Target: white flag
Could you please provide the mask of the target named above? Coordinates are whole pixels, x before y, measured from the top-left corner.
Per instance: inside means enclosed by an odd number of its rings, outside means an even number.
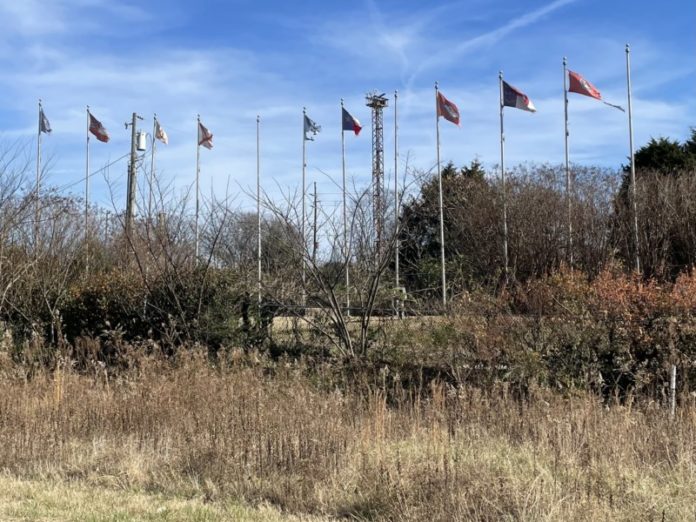
[[[165,144],[168,144],[168,136],[167,134],[161,126],[158,120],[155,120],[155,138]]]

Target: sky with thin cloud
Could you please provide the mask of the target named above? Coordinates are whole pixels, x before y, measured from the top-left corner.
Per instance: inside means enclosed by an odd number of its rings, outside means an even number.
[[[626,105],[625,43],[631,44],[635,141],[638,147],[658,135],[684,140],[696,122],[696,4],[691,0],[573,0],[361,1],[351,2],[252,0],[212,1],[0,0],[0,138],[5,145],[23,144],[29,152],[36,140],[37,102],[40,97],[54,132],[43,140],[48,184],[81,196],[85,172],[86,105],[102,121],[113,139],[107,144],[91,141],[91,171],[113,163],[93,178],[92,199],[105,206],[119,206],[124,196],[130,132],[123,127],[134,110],[143,117],[142,130],[152,133],[152,116],[156,112],[171,141],[157,148],[158,175],[177,192],[189,191],[195,177],[196,114],[214,134],[214,149],[201,151],[201,186],[204,194],[227,195],[242,209],[252,208],[256,169],[256,115],[261,117],[261,169],[264,187],[273,194],[297,189],[301,179],[302,107],[323,129],[307,147],[309,184],[317,180],[321,199],[328,205],[339,202],[341,159],[340,98],[365,129],[358,138],[346,132],[347,172],[358,186],[370,182],[370,117],[364,94],[375,90],[391,98],[385,113],[385,151],[388,176],[393,172],[393,93],[398,89],[399,169],[431,170],[435,163],[434,81],[461,110],[461,127],[441,122],[441,158],[462,165],[478,158],[492,172],[499,159],[498,71],[503,69],[506,80],[528,95],[539,111],[534,114],[506,108],[506,163],[563,161],[563,55],[571,68],[593,83],[608,102]],[[581,164],[618,168],[628,156],[627,115],[589,98],[571,94],[569,108],[571,161]]]

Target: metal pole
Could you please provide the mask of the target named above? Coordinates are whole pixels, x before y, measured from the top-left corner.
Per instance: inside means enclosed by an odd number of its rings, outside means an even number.
[[[315,181],[313,184],[314,188],[313,201],[313,239],[312,262],[315,267],[316,265],[316,257],[318,245],[317,238],[317,185]]]
[[[302,303],[304,307],[306,304],[306,251],[307,253],[305,222],[306,224],[306,141],[305,127],[306,115],[306,108],[303,106],[302,137],[302,220],[301,228],[302,240]]]
[[[147,214],[145,223],[146,227],[146,237],[149,245],[151,244],[152,220],[153,183],[155,168],[155,158],[157,135],[157,117],[155,112],[153,115],[153,130],[151,138],[152,147],[151,156],[151,166],[148,178],[148,197]],[[143,304],[143,315],[147,315],[148,303],[148,298],[146,293]],[[149,262],[145,262],[145,280],[147,281],[149,274]]]
[[[398,180],[398,92],[396,89],[394,92],[394,218],[395,250],[395,288],[397,293],[396,302],[396,315],[400,318],[400,301],[398,293],[400,288],[400,250],[399,227],[400,212],[399,205]]]
[[[195,188],[196,194],[195,217],[195,264],[198,265],[199,251],[199,188],[200,166],[200,115],[197,115],[197,137],[196,142],[197,144],[196,149],[196,171]]]
[[[347,210],[346,197],[346,176],[345,153],[345,133],[343,129],[343,125],[341,125],[341,141],[342,163],[342,196],[343,226],[343,251],[345,267],[346,302],[346,314],[350,317],[350,245],[348,239]],[[341,97],[341,121],[343,117],[344,101]]]
[[[155,163],[156,145],[157,117],[154,113],[153,122],[152,144],[151,159],[151,165],[150,174],[148,182],[148,214],[147,218],[148,230],[151,222],[152,216],[153,189],[153,185],[155,173]]]
[[[634,149],[633,136],[632,113],[631,75],[630,72],[630,47],[627,43],[625,48],[626,56],[627,85],[628,107],[629,142],[630,150],[630,167],[632,195],[633,217],[634,238],[635,258],[635,266],[636,272],[640,272],[639,234],[637,208],[637,194]]]
[[[447,304],[447,295],[445,261],[444,225],[443,196],[440,153],[439,113],[438,96],[438,82],[435,82],[436,121],[436,139],[437,161],[439,204],[440,234],[441,268],[442,290],[442,302],[445,307]]]
[[[260,116],[257,114],[256,123],[256,165],[257,187],[256,195],[257,203],[257,274],[258,302],[259,306],[261,305],[262,295],[262,262],[261,253],[262,255],[261,222],[260,197],[261,197],[260,172]]]
[[[39,114],[38,112],[39,119],[38,123],[37,144],[36,176],[35,199],[35,212],[34,235],[34,241],[35,255],[38,256],[39,240],[40,201],[40,194],[41,150],[41,129],[42,107],[41,98],[38,102]]]
[[[567,60],[564,56],[563,61],[564,95],[565,135],[564,133],[565,145],[565,163],[566,185],[567,213],[567,221],[568,237],[567,241],[568,247],[568,259],[571,269],[573,265],[573,250],[572,227],[572,211],[571,188],[571,178],[569,162],[569,147],[568,142],[569,138],[568,121],[568,89],[567,84],[568,80],[567,76]]]
[[[499,71],[499,78],[500,102],[500,155],[501,171],[502,191],[503,213],[503,237],[504,267],[505,282],[506,286],[509,282],[509,268],[508,245],[507,201],[506,186],[506,176],[504,156],[504,145],[505,141],[504,128],[504,105],[503,82],[503,72]]]
[[[398,182],[398,92],[396,89],[394,92],[394,181],[394,202],[395,236],[395,285],[397,289],[400,285],[399,260],[400,251],[399,253],[399,205]]]
[[[87,275],[89,272],[89,236],[88,232],[89,226],[89,201],[90,159],[89,147],[90,139],[89,135],[90,119],[89,105],[86,109],[87,115],[86,138],[86,164],[85,187],[85,199],[84,222],[85,232],[84,230],[85,248],[85,271]]]

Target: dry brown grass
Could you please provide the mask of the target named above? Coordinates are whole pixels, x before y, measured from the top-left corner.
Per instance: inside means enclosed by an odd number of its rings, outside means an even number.
[[[0,467],[14,478],[70,481],[125,492],[137,491],[224,502],[269,503],[289,513],[386,520],[662,520],[692,520],[696,513],[696,405],[684,402],[672,422],[656,404],[605,405],[592,396],[565,397],[537,391],[524,400],[512,399],[503,386],[486,392],[471,388],[452,389],[436,383],[421,392],[358,386],[352,389],[332,385],[331,370],[310,370],[300,363],[268,363],[253,356],[232,354],[226,362],[212,366],[199,354],[180,357],[175,363],[141,357],[131,369],[114,376],[97,366],[90,372],[75,372],[65,360],[54,372],[38,371],[29,379],[24,368],[5,363],[0,380]]]
[[[288,515],[281,513],[272,506],[264,505],[253,507],[241,505],[232,501],[208,502],[203,497],[192,498],[101,487],[79,482],[50,479],[27,480],[0,474],[0,521],[42,522],[46,521],[57,522],[200,522],[318,522],[324,518]]]

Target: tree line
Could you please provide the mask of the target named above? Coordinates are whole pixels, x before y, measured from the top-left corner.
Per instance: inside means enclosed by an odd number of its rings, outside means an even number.
[[[23,341],[39,338],[50,345],[79,342],[80,338],[119,335],[129,339],[154,340],[170,348],[191,340],[215,347],[225,344],[272,345],[271,318],[280,314],[303,321],[333,349],[345,355],[365,354],[374,338],[374,320],[378,315],[439,312],[439,227],[437,181],[432,173],[408,170],[409,184],[396,198],[400,205],[398,235],[393,209],[394,194],[387,194],[387,218],[382,242],[376,243],[369,187],[349,193],[349,245],[343,241],[341,212],[319,205],[315,211],[317,244],[300,237],[300,194],[262,195],[262,281],[257,287],[256,215],[238,211],[228,195],[207,199],[201,216],[201,256],[195,257],[190,201],[159,180],[150,214],[140,212],[132,234],[125,235],[122,213],[91,207],[88,228],[84,228],[83,200],[45,189],[37,200],[31,182],[31,161],[21,148],[6,145],[0,156],[0,319],[8,336]],[[488,172],[475,160],[465,167],[449,164],[442,170],[448,289],[455,303],[478,291],[493,296],[554,273],[567,264],[566,199],[563,168],[555,165],[521,164],[510,170],[506,191],[509,221],[510,280],[503,279],[502,238],[502,189],[497,171]],[[654,139],[636,152],[639,247],[644,277],[669,282],[694,264],[696,254],[696,130],[683,144],[666,138]],[[626,170],[573,165],[573,269],[592,279],[608,267],[632,267],[631,213]],[[399,246],[401,286],[406,288],[406,295],[394,288],[395,250]],[[296,342],[305,343],[305,334],[297,330]],[[304,263],[307,277],[303,283],[299,271]],[[350,276],[350,291],[346,287],[346,270]]]
[[[670,281],[696,261],[696,208],[693,194],[696,187],[696,129],[683,144],[666,138],[653,139],[636,153],[639,250],[644,276]],[[485,172],[480,162],[474,161],[469,165],[457,168],[450,162],[442,171],[446,262],[449,284],[454,295],[478,287],[498,289],[503,281],[503,192],[499,175]],[[568,263],[567,198],[564,187],[564,168],[560,165],[521,164],[512,169],[506,189],[508,213],[510,265],[513,282],[522,282],[551,273]],[[632,236],[628,167],[615,169],[572,165],[572,192],[573,267],[593,277],[610,263],[620,263],[629,268],[635,251]],[[417,194],[404,203],[401,232],[403,272],[409,291],[429,296],[438,284],[439,273],[438,196],[437,179],[431,176],[424,179]]]

